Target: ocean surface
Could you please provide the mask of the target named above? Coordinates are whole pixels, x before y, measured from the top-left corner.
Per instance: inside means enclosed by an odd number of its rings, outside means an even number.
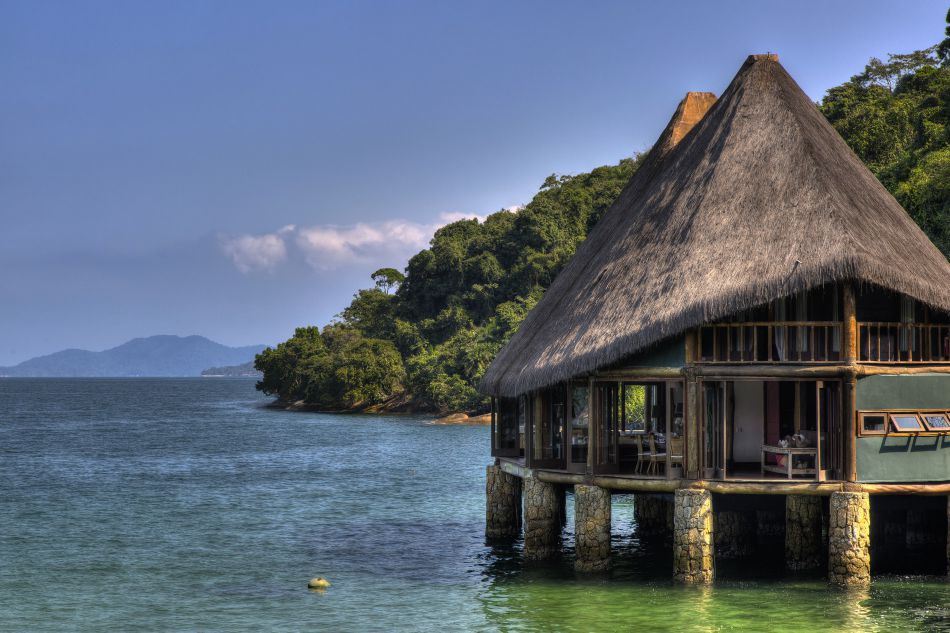
[[[761,571],[720,565],[715,586],[701,590],[671,584],[671,550],[639,544],[632,516],[632,498],[614,496],[614,569],[604,576],[576,576],[572,569],[569,517],[562,560],[542,565],[522,562],[519,542],[495,549],[484,544],[484,466],[489,462],[487,427],[431,425],[426,417],[337,415],[269,410],[249,379],[0,379],[0,630],[349,631],[913,631],[950,630],[950,585],[942,577],[876,577],[870,590],[855,593],[829,589],[821,577],[789,578]],[[333,582],[323,593],[307,590],[307,580],[320,574]]]

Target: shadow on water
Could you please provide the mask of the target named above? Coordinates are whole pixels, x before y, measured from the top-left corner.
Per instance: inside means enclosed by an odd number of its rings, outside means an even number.
[[[641,542],[632,515],[632,498],[614,496],[611,569],[599,574],[579,574],[573,570],[573,547],[570,524],[562,532],[563,547],[556,558],[541,563],[523,560],[520,539],[487,542],[485,555],[479,562],[484,586],[478,597],[487,624],[502,631],[577,631],[620,630],[679,631],[950,631],[950,585],[940,576],[875,576],[871,589],[843,590],[828,587],[823,568],[807,572],[787,572],[784,568],[784,549],[781,539],[761,539],[750,556],[716,561],[717,581],[710,587],[685,587],[672,583],[672,545],[656,539]]]

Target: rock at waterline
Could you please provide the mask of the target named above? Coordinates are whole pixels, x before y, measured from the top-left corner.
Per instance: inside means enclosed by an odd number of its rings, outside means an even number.
[[[437,419],[431,422],[431,424],[442,425],[490,425],[491,421],[491,414],[487,414],[471,416],[465,413],[453,413]]]
[[[331,583],[326,579],[322,577],[315,577],[308,582],[308,588],[313,589],[325,589],[331,586]]]

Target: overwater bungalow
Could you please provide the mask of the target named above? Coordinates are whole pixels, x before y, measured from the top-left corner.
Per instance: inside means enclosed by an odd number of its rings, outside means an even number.
[[[827,564],[829,580],[839,584],[866,584],[871,577],[871,534],[927,532],[920,537],[947,543],[947,496],[950,492],[950,263],[846,144],[772,54],[750,56],[720,98],[708,93],[689,93],[633,177],[486,372],[481,389],[493,397],[492,464],[488,469],[487,534],[494,537],[525,532],[525,558],[544,558],[558,551],[565,488],[574,488],[577,569],[603,569],[610,560],[610,494],[632,492],[640,529],[668,530],[673,540],[674,577],[683,582],[711,582],[717,553],[739,550],[763,523],[748,516],[763,499],[771,503],[790,570]]]

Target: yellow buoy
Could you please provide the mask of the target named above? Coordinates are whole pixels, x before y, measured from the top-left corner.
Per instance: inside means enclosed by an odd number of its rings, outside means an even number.
[[[322,577],[315,577],[308,582],[308,588],[313,589],[325,589],[331,586],[331,583],[326,579]]]

